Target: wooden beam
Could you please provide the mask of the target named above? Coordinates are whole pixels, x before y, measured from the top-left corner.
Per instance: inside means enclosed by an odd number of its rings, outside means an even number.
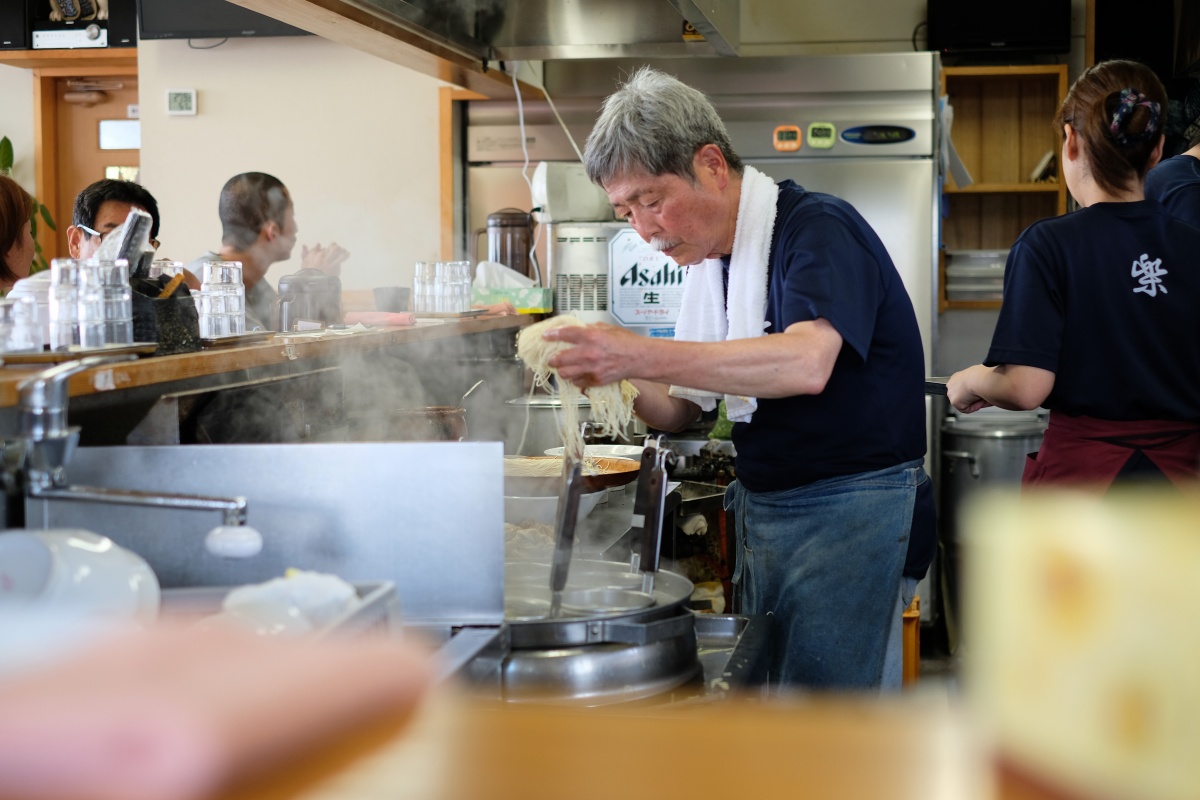
[[[1085,42],[1084,65],[1085,69],[1095,63],[1095,0],[1087,0],[1085,14]]]
[[[52,210],[58,207],[58,162],[56,77],[42,74],[40,70],[34,69],[34,150],[36,195],[40,203]],[[60,255],[59,242],[65,240],[65,230],[71,221],[55,218],[58,233],[50,232],[46,226],[40,226],[38,238],[47,261]]]
[[[374,14],[350,0],[230,0],[236,4],[331,40],[452,84],[478,93],[489,99],[515,99],[510,75],[487,67],[483,59],[426,36],[414,29],[380,15]],[[523,97],[541,99],[543,95],[540,88],[520,82]]]

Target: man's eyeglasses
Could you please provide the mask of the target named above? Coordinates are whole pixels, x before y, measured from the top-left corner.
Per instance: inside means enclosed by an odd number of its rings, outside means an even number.
[[[76,227],[88,234],[97,238],[102,242],[115,228],[105,233],[101,233],[85,225],[77,224]],[[158,240],[154,238],[150,238],[148,241],[151,246],[156,249],[158,248],[160,244]]]

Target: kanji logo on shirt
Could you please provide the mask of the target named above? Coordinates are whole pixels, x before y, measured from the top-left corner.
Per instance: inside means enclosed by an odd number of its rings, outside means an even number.
[[[1140,285],[1134,288],[1134,292],[1141,292],[1153,297],[1160,291],[1165,294],[1167,290],[1162,280],[1162,276],[1169,274],[1167,270],[1161,268],[1161,259],[1150,260],[1148,254],[1142,254],[1139,260],[1133,261],[1131,275],[1137,279]]]

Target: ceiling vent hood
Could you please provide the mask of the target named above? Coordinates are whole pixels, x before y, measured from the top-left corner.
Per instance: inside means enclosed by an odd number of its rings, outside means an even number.
[[[738,56],[739,40],[739,0],[351,0],[352,5],[440,47],[451,48],[480,61],[545,60],[630,57],[657,58],[684,56]]]

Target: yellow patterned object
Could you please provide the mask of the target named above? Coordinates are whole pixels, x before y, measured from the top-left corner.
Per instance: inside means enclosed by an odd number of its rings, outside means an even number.
[[[968,696],[1003,752],[1024,767],[1067,791],[1091,798],[1190,799],[1198,796],[1200,739],[1200,496],[1175,490],[1145,491],[1094,496],[1069,493],[996,494],[984,496],[967,510],[964,520],[965,546],[963,661]]]

